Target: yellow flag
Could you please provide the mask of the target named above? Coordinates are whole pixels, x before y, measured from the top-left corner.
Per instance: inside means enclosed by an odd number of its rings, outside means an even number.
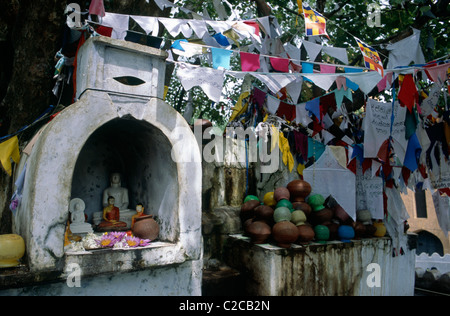
[[[233,108],[233,111],[229,121],[233,121],[247,110],[248,106],[248,102],[247,101],[244,105],[243,102],[243,100],[249,97],[250,93],[251,92],[247,91],[241,94],[237,102]]]
[[[292,153],[291,153],[288,139],[284,137],[284,135],[281,131],[279,134],[279,146],[282,153],[282,157],[283,163],[287,166],[289,170],[291,173],[294,167],[294,159]]]
[[[297,0],[298,8],[298,15],[300,15],[303,13],[303,9],[302,0]],[[296,18],[296,27],[298,24],[298,16]]]
[[[18,140],[17,136],[15,136],[2,143],[0,143],[0,161],[2,166],[10,177],[12,172],[11,159],[16,163],[19,163],[20,157],[20,153],[18,144]]]
[[[302,0],[297,0],[298,8],[298,14],[302,14],[303,13],[303,9]]]

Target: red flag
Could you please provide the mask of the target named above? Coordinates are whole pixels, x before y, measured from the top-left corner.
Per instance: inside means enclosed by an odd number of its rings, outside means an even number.
[[[103,17],[105,16],[105,12],[103,0],[92,0],[89,9],[89,14],[98,16]]]

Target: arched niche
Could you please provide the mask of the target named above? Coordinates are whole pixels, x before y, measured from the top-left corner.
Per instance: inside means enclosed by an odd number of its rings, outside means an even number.
[[[176,205],[178,193],[178,177],[176,164],[171,158],[172,147],[166,136],[157,128],[144,120],[138,120],[132,117],[125,117],[111,120],[97,129],[88,139],[79,153],[73,174],[72,181],[71,198],[81,198],[86,204],[85,213],[88,217],[88,222],[92,222],[94,213],[102,210],[102,198],[103,192],[110,184],[109,177],[111,173],[117,172],[121,174],[121,185],[129,190],[129,209],[135,210],[136,204],[141,203],[145,206],[145,213],[156,216],[162,227],[159,239],[174,242],[178,235],[178,215],[176,211]]]

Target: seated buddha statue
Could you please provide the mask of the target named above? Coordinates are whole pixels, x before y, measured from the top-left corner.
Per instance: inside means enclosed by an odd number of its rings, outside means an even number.
[[[106,188],[103,193],[103,197],[102,201],[103,203],[103,207],[107,207],[109,204],[108,200],[110,196],[115,197],[115,205],[119,208],[120,212],[129,210],[128,209],[129,202],[128,189],[121,186],[121,177],[120,173],[112,173],[110,177],[110,187]]]
[[[120,211],[118,207],[114,205],[116,199],[112,196],[108,196],[108,206],[106,206],[103,210],[103,219],[97,227],[98,230],[110,230],[115,229],[126,228],[127,226],[128,225],[124,222],[120,221]]]
[[[136,207],[136,214],[132,216],[131,228],[135,227],[134,226],[134,224],[137,218],[147,215],[145,214],[144,213],[144,209],[143,204],[139,203]]]

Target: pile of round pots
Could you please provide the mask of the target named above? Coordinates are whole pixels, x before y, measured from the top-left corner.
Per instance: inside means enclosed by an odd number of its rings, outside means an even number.
[[[257,196],[251,195],[246,196],[240,212],[240,216],[243,226],[244,234],[250,237],[253,244],[275,243],[278,247],[289,248],[293,244],[305,245],[314,242],[324,243],[331,240],[339,240],[345,242],[355,239],[377,237],[383,237],[386,233],[386,229],[382,221],[373,222],[369,210],[362,210],[357,212],[357,218],[355,222],[336,201],[331,197],[326,200],[321,194],[311,194],[312,188],[308,182],[301,180],[294,180],[285,187],[278,187],[272,192],[266,193],[261,201]]]

